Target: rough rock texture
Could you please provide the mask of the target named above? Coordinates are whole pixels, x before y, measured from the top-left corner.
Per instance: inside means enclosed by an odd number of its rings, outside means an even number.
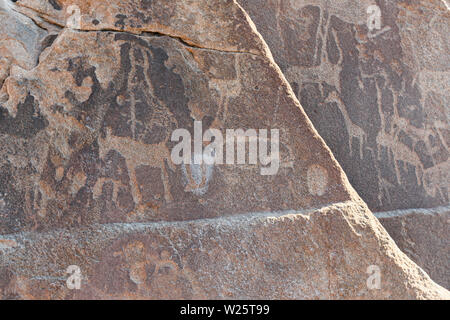
[[[450,288],[450,210],[448,206],[439,208],[412,210],[402,210],[384,213],[376,213],[375,215],[380,221],[402,251],[427,272],[433,280],[448,289]]]
[[[328,148],[313,127],[248,16],[235,1],[59,1],[18,0],[2,13],[20,12],[49,33],[59,32],[41,53],[35,67],[31,69],[15,64],[10,67],[1,89],[0,122],[0,293],[1,298],[372,298],[450,298],[450,293],[436,283],[401,252],[349,184],[345,175]],[[196,168],[172,164],[170,157],[172,131],[177,128],[192,130],[194,120],[202,120],[204,129],[248,128],[279,129],[281,165],[278,174],[266,177],[260,174],[261,165],[227,165],[205,166],[198,178]],[[66,287],[66,268],[71,265],[80,266],[83,277],[82,289],[75,292]],[[367,287],[367,267],[378,265],[382,273],[380,290]],[[63,28],[73,5],[80,11],[79,30]],[[2,24],[2,29],[14,28],[9,24]]]
[[[449,156],[450,134],[449,116],[450,90],[450,35],[448,31],[450,23],[450,11],[443,0],[379,0],[375,1],[337,0],[239,0],[251,17],[272,51],[275,60],[282,70],[310,119],[345,171],[351,184],[374,212],[382,212],[413,208],[430,208],[449,204],[450,161]],[[448,285],[448,261],[436,255],[448,235],[440,232],[448,227],[448,223],[440,219],[431,224],[432,230],[425,228],[421,222],[432,217],[418,214],[405,218],[409,227],[418,229],[408,232],[408,237],[401,240],[402,231],[394,229],[401,217],[381,220],[402,249],[402,243],[412,242],[418,249],[426,245],[428,249],[419,250],[410,257],[435,276],[434,280],[444,285]],[[369,30],[368,20],[372,14],[366,9],[375,4],[380,10],[380,29]],[[422,242],[428,233],[437,235]]]
[[[54,231],[44,234],[28,233],[4,237],[3,261],[0,276],[1,293],[3,298],[49,299],[162,299],[358,299],[416,299],[449,298],[449,292],[434,284],[425,273],[400,251],[365,205],[350,202],[330,206],[319,210],[293,214],[253,214],[186,222],[139,224],[116,224],[97,226],[69,231]],[[69,264],[80,266],[83,276],[81,290],[67,290],[65,270]],[[381,290],[368,290],[366,280],[369,276],[366,272],[369,265],[378,265],[381,270]]]
[[[382,1],[292,0],[241,0],[240,2],[247,11],[271,49],[275,60],[281,68],[309,117],[334,154],[348,176],[351,183],[373,211],[386,211],[399,209],[432,207],[449,204],[449,180],[450,162],[449,157],[450,131],[449,127],[450,57],[450,35],[447,31],[450,23],[450,12],[441,0],[426,1],[396,0]],[[367,8],[375,3],[381,9],[381,29],[369,31],[367,24]]]
[[[345,176],[291,94],[290,89],[270,60],[261,54],[233,53],[190,47],[174,38],[149,34],[139,36],[123,32],[98,31],[82,32],[65,29],[51,47],[41,53],[39,66],[29,71],[13,68],[2,89],[10,97],[2,106],[2,154],[0,160],[1,179],[5,203],[0,220],[0,233],[34,230],[42,231],[60,227],[72,227],[96,223],[185,220],[261,211],[293,210],[318,207],[352,199]],[[173,129],[184,128],[193,131],[194,120],[202,120],[204,131],[210,127],[224,131],[228,128],[280,128],[280,147],[281,167],[275,176],[262,176],[258,165],[221,165],[205,168],[206,175],[197,184],[194,169],[187,166],[175,166],[169,155],[175,143],[170,141]],[[323,182],[323,187],[316,187],[316,181],[305,182],[311,171]]]

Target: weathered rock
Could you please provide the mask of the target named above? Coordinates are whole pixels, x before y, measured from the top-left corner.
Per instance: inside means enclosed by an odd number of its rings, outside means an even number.
[[[442,1],[379,0],[375,1],[299,0],[240,0],[271,49],[275,60],[281,68],[309,117],[342,166],[354,188],[374,211],[387,211],[399,209],[433,207],[448,204],[450,190],[448,185],[450,168],[449,151],[450,136],[449,122],[450,36],[447,31],[450,21],[450,12]],[[381,10],[381,28],[369,31],[367,9],[375,3]]]
[[[450,62],[450,36],[447,31],[450,24],[450,12],[443,1],[396,1],[286,0],[239,0],[251,17],[271,49],[275,60],[283,71],[309,117],[344,169],[352,185],[373,211],[382,212],[411,208],[428,208],[449,204],[450,162],[449,158],[450,130],[449,122]],[[422,225],[423,219],[434,220],[429,216],[413,215],[406,218],[382,219],[382,223],[401,247],[421,266],[435,276],[434,280],[448,287],[448,256],[441,254],[448,237],[443,228],[447,230],[448,225],[438,218],[431,224]],[[380,11],[380,26],[370,31],[368,22],[371,16],[376,17],[377,7]],[[409,227],[406,235],[403,228],[395,229],[401,220]]]
[[[64,30],[52,46],[42,54],[40,64],[29,72],[13,70],[4,85],[5,92],[14,92],[4,106],[4,116],[1,127],[4,135],[1,169],[4,182],[2,192],[7,193],[5,213],[0,221],[0,232],[37,230],[42,231],[60,227],[73,227],[97,223],[187,220],[262,211],[298,210],[305,208],[315,208],[352,199],[345,176],[309,122],[269,59],[255,54],[222,52],[190,47],[173,38],[148,35],[140,36],[122,32],[84,32]],[[225,129],[280,128],[280,168],[275,176],[262,176],[260,165],[220,165],[209,167],[204,179],[196,183],[191,177],[189,166],[175,166],[169,156],[175,143],[171,141],[171,133],[178,128],[185,128],[192,132],[195,119],[203,122],[203,129],[216,128],[225,133]],[[311,171],[324,185],[318,188],[315,181],[306,182]]]
[[[16,3],[20,9],[30,9],[34,12],[40,13],[39,18],[64,28],[69,23],[72,28],[95,31],[104,30],[126,31],[132,33],[153,32],[177,38],[190,45],[223,51],[236,52],[260,53],[271,54],[252,30],[252,23],[243,10],[235,5],[233,1],[214,1],[210,3],[203,1],[126,0],[109,2],[92,0],[83,1],[63,0],[18,0]]]
[[[425,270],[433,280],[448,289],[450,288],[450,207],[442,207],[442,208],[401,210],[384,213],[375,213],[375,215],[380,221],[402,251],[408,255],[411,259]]]
[[[195,299],[337,299],[448,298],[448,292],[431,282],[428,276],[404,255],[365,206],[349,202],[317,210],[289,215],[265,214],[254,214],[187,222],[141,224],[111,224],[73,231],[54,231],[43,234],[30,233],[4,237],[9,244],[4,250],[0,281],[3,298],[71,299],[103,299],[107,298],[134,299],[160,298]],[[70,291],[65,284],[67,265],[80,265],[82,278],[81,289]],[[367,290],[368,265],[378,265],[381,270],[381,290]]]
[[[1,90],[8,100],[1,104],[0,129],[0,293],[2,298],[402,298],[450,298],[449,292],[436,284],[400,251],[352,188],[339,165],[313,127],[247,15],[234,1],[109,1],[55,1],[19,0],[15,5],[20,12],[61,27],[67,22],[81,31],[65,28],[48,48],[40,54],[38,66],[30,70],[12,66]],[[174,164],[170,158],[172,130],[183,128],[192,132],[194,120],[203,121],[203,129],[280,129],[280,167],[277,175],[261,175],[262,165],[205,165],[200,173],[194,166]],[[81,268],[83,282],[81,291],[70,291],[65,284],[67,266]],[[380,269],[381,287],[377,289],[367,285],[367,268],[373,265]]]
[[[9,76],[11,64],[28,70],[36,66],[38,61],[38,57],[41,51],[40,44],[47,32],[36,26],[30,18],[19,13],[13,10],[10,2],[1,2],[0,3],[0,26],[2,31],[0,35],[0,89],[5,79]]]

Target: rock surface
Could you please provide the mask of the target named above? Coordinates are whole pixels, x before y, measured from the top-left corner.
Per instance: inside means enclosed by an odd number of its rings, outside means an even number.
[[[42,231],[62,227],[74,227],[97,223],[187,220],[262,211],[296,210],[319,207],[352,199],[345,176],[313,128],[275,66],[263,54],[237,53],[192,47],[172,37],[148,34],[138,36],[126,32],[96,31],[83,32],[64,29],[53,44],[41,54],[39,66],[29,71],[13,68],[2,89],[9,97],[3,105],[2,134],[1,176],[5,205],[0,221],[0,233],[37,230]],[[214,127],[224,133],[226,129],[280,129],[280,167],[276,175],[261,176],[260,165],[228,165],[204,166],[205,174],[196,182],[194,167],[174,165],[170,156],[175,143],[171,141],[172,132],[179,127],[193,132],[194,120],[202,121],[204,130]],[[307,181],[310,172],[317,176],[314,181]],[[316,181],[323,180],[323,187],[316,186]]]
[[[415,208],[430,208],[449,204],[450,162],[449,158],[450,132],[449,117],[450,93],[450,36],[447,31],[450,24],[450,11],[443,0],[424,1],[380,0],[375,1],[307,0],[239,0],[251,17],[272,51],[275,60],[282,70],[309,117],[345,171],[351,184],[374,212],[384,212]],[[396,217],[391,222],[388,213],[381,221],[402,249],[437,281],[448,288],[448,255],[442,255],[442,247],[447,240],[448,221],[418,213],[404,218]],[[380,25],[373,28],[369,21],[373,21],[379,11]],[[407,225],[402,228],[400,221]]]
[[[41,51],[40,44],[46,35],[46,31],[36,26],[30,18],[19,13],[13,10],[13,6],[8,2],[1,1],[0,4],[0,24],[3,28],[0,37],[0,88],[9,74],[11,66],[15,65],[28,70],[36,66],[38,61],[38,57]]]
[[[430,209],[402,210],[385,213],[375,213],[375,215],[391,236],[402,251],[429,274],[432,279],[449,290],[450,287],[450,207],[443,207]]]
[[[401,252],[349,184],[344,173],[326,145],[313,127],[250,19],[235,1],[109,1],[68,1],[20,0],[7,6],[34,20],[34,25],[59,34],[43,49],[31,70],[13,62],[1,87],[0,124],[0,298],[7,298],[304,298],[450,298],[450,293],[436,283]],[[169,154],[174,145],[169,139],[174,129],[183,128],[192,132],[194,120],[203,121],[203,129],[280,129],[280,165],[277,175],[261,175],[261,165],[224,165],[204,166],[200,171],[192,166],[174,165]],[[68,266],[79,266],[83,280],[81,290],[70,290],[66,284]],[[368,267],[376,265],[382,279],[379,289],[368,286]],[[3,24],[2,29],[15,31],[11,24]],[[34,37],[36,45],[41,45],[41,37]]]
[[[4,243],[0,283],[2,298],[51,299],[393,299],[426,299],[449,298],[448,291],[434,284],[425,273],[400,251],[365,205],[349,202],[297,214],[252,214],[187,222],[120,224],[101,225],[69,231],[57,230],[43,234],[27,233],[3,237]],[[80,266],[81,290],[70,290],[65,286],[66,268],[70,265]],[[367,284],[372,264],[380,268],[380,289],[368,289]]]
[[[448,204],[450,190],[448,185],[450,168],[449,152],[450,136],[449,126],[450,58],[450,35],[447,31],[450,21],[450,12],[441,0],[426,1],[394,0],[360,1],[348,0],[344,1],[330,0],[239,0],[249,14],[272,51],[273,55],[315,127],[331,149],[346,173],[351,183],[373,211],[381,211],[412,208],[428,208]],[[380,11],[380,29],[369,30],[367,8],[376,4]]]

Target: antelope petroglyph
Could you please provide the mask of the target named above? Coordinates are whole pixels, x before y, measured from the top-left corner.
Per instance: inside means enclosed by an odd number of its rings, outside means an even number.
[[[135,170],[140,165],[146,165],[155,168],[161,168],[161,177],[164,187],[164,197],[166,201],[171,201],[172,197],[169,190],[168,176],[165,163],[172,169],[174,169],[173,165],[170,159],[170,152],[164,141],[158,144],[145,144],[130,138],[113,136],[110,127],[106,131],[106,137],[104,138],[99,137],[99,143],[100,157],[103,158],[112,150],[119,152],[125,159],[130,179],[132,194],[134,202],[138,205],[142,203],[142,196],[137,182]]]

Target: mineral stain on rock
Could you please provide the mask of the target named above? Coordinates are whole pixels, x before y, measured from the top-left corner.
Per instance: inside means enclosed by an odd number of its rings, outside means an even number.
[[[419,1],[412,4],[408,1],[347,2],[344,6],[333,0],[315,1],[269,1],[239,0],[248,12],[273,51],[275,59],[282,69],[309,117],[342,166],[356,190],[374,211],[384,211],[411,208],[424,208],[444,205],[449,202],[449,191],[445,171],[449,170],[449,150],[445,132],[448,125],[448,117],[444,111],[448,98],[446,81],[450,64],[448,60],[448,36],[438,30],[445,20],[448,26],[449,13],[442,1]],[[366,9],[375,4],[380,10],[381,30],[369,30],[367,23],[369,16]],[[426,101],[429,94],[440,96],[433,106]],[[428,75],[431,70],[441,75],[432,80]],[[428,61],[428,56],[435,57],[433,64]],[[445,176],[438,177],[434,172],[442,172]]]

